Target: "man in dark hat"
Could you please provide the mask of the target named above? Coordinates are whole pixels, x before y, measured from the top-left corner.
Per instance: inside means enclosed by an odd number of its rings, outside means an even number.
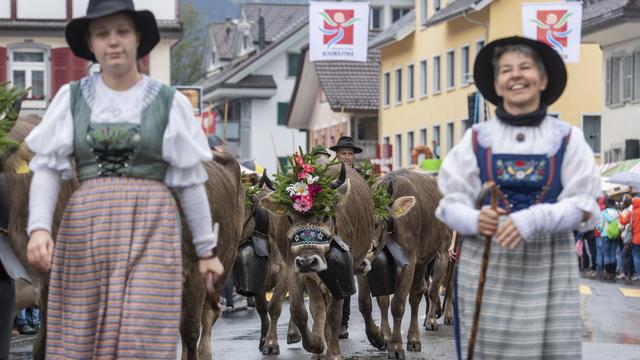
[[[335,152],[339,160],[346,165],[355,168],[355,154],[362,153],[362,149],[355,145],[353,139],[349,136],[341,136],[336,145],[330,147],[329,149]],[[350,315],[350,303],[351,295],[344,298],[341,324],[339,336],[340,339],[345,339],[349,337],[348,327],[348,323]]]
[[[479,51],[475,61],[474,76],[476,86],[485,98],[496,106],[495,117],[468,130],[461,141],[446,155],[439,173],[438,185],[443,194],[436,212],[436,217],[462,235],[467,235],[461,250],[457,274],[456,309],[456,337],[458,357],[465,358],[472,351],[478,358],[539,359],[581,359],[581,332],[579,282],[573,230],[588,231],[598,223],[600,212],[596,200],[602,189],[592,151],[580,129],[547,114],[547,109],[561,96],[567,81],[567,72],[561,56],[547,44],[522,37],[510,37],[492,41]],[[483,187],[490,180],[497,184],[498,208],[473,206]],[[480,268],[486,269],[486,286],[479,287]],[[482,309],[479,324],[474,318],[476,309]],[[482,302],[476,305],[476,297],[483,288]],[[477,342],[471,342],[473,331],[477,329]],[[484,245],[485,239],[496,244],[490,247]],[[489,199],[482,199],[485,206]]]
[[[339,160],[349,166],[354,167],[355,163],[355,154],[362,153],[362,149],[355,145],[353,139],[349,136],[341,136],[338,141],[336,145],[330,147],[329,149],[335,152]]]

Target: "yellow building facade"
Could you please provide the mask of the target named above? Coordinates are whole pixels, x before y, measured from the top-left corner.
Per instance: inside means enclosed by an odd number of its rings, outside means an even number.
[[[379,142],[393,144],[393,160],[394,168],[411,166],[410,151],[415,145],[424,144],[430,147],[435,139],[438,143],[442,158],[460,140],[469,124],[468,115],[467,97],[477,90],[473,84],[473,66],[475,55],[483,45],[497,38],[522,34],[521,13],[521,3],[544,2],[550,1],[486,0],[478,2],[482,8],[475,7],[434,24],[429,24],[430,17],[438,15],[433,6],[440,6],[439,11],[445,11],[447,7],[466,0],[441,0],[415,0],[415,27],[411,33],[400,40],[386,44],[381,48],[380,117]],[[562,97],[548,109],[550,113],[581,128],[586,117],[599,119],[602,111],[603,95],[602,52],[597,44],[581,44],[580,63],[568,64],[568,84]],[[488,107],[488,116],[493,117],[494,108]]]

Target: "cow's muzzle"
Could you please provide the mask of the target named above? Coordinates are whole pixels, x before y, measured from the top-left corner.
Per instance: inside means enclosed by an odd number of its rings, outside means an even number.
[[[317,254],[308,256],[304,256],[300,255],[295,258],[295,265],[297,272],[302,273],[314,273],[322,271],[327,269],[327,264],[324,258]]]

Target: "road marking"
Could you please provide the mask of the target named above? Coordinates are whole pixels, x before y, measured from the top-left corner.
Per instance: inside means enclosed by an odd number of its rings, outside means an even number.
[[[640,297],[640,289],[621,288],[620,289],[620,290],[624,296],[629,297]]]
[[[579,288],[580,293],[583,295],[591,295],[592,293],[590,287],[586,285],[580,285]]]

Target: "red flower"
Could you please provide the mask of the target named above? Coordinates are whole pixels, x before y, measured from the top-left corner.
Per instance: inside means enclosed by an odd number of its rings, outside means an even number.
[[[314,197],[323,190],[321,186],[317,184],[312,184],[308,186],[308,191],[311,197]]]
[[[520,168],[524,166],[525,164],[526,163],[522,160],[517,160],[516,163],[516,167],[519,167]]]

